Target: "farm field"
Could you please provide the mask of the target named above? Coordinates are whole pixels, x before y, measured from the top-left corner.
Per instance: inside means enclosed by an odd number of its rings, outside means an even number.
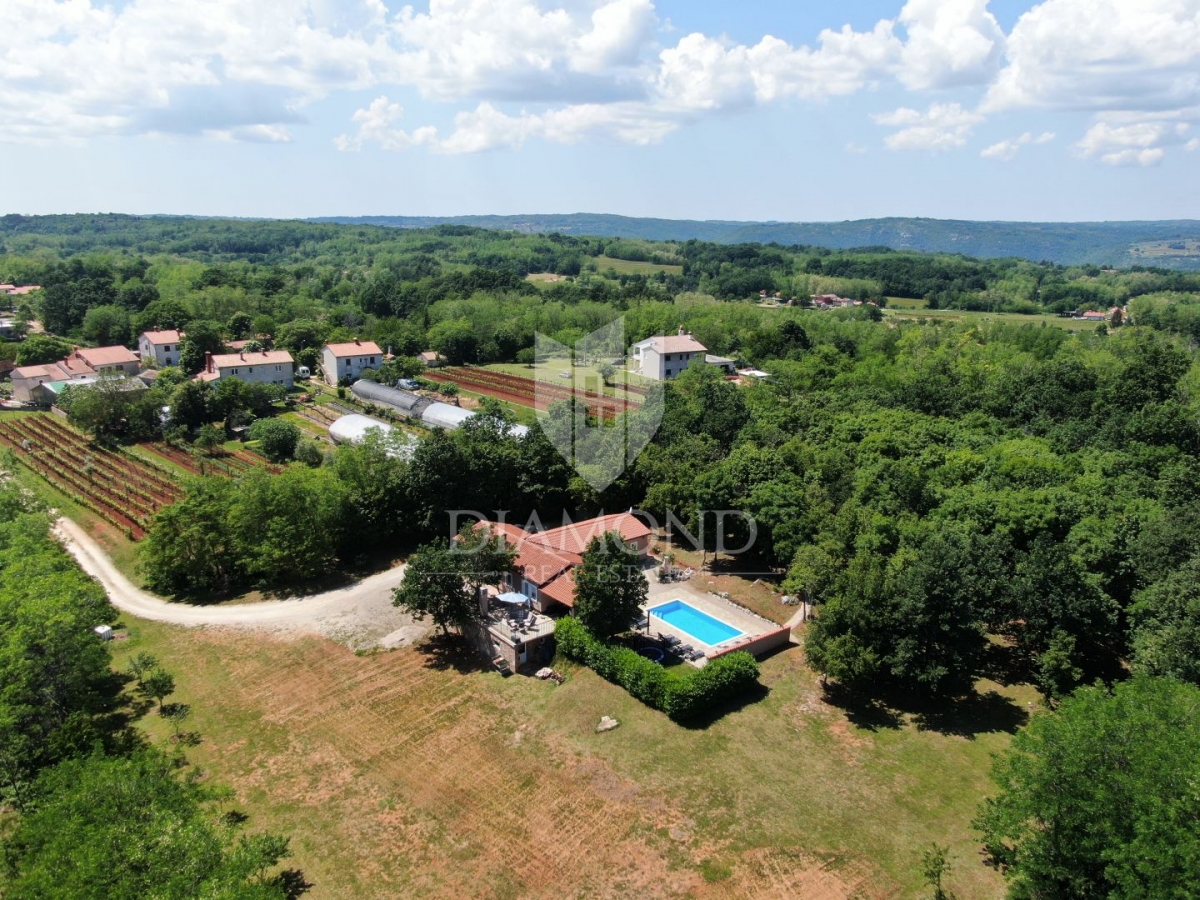
[[[1053,326],[1074,332],[1085,331],[1095,331],[1098,323],[1051,315],[985,312],[974,311],[914,308],[894,308],[891,300],[884,312],[885,317],[901,320],[924,320],[954,322],[982,322],[1020,325],[1025,324]]]
[[[494,363],[483,366],[489,370],[522,377],[545,380],[552,383],[560,381],[564,384],[570,383],[561,373],[567,373],[578,379],[589,389],[608,396],[619,397],[632,393],[635,400],[645,394],[646,386],[653,383],[640,375],[617,366],[612,385],[605,385],[596,365],[575,365],[568,359],[551,359],[536,365],[529,365],[517,363]]]
[[[84,435],[57,417],[42,413],[9,413],[0,418],[0,443],[12,450],[20,462],[78,505],[87,509],[109,524],[125,530],[130,539],[139,540],[144,537],[151,517],[160,509],[179,498],[183,491],[169,471],[126,453],[105,449],[94,444]]]
[[[311,897],[666,898],[916,898],[926,896],[919,875],[921,852],[934,841],[950,846],[953,868],[946,885],[962,900],[998,897],[999,877],[981,864],[967,824],[987,786],[989,755],[1008,745],[1008,730],[1024,717],[1026,696],[1004,689],[956,717],[922,723],[878,709],[846,711],[828,703],[796,648],[764,661],[765,698],[702,728],[681,728],[585,670],[565,663],[565,685],[480,672],[471,661],[427,647],[363,657],[321,638],[288,638],[213,629],[190,630],[127,618],[131,639],[115,645],[117,667],[140,649],[154,653],[178,681],[176,700],[190,704],[203,741],[188,757],[216,781],[231,786],[253,829],[277,829],[292,835],[293,864],[315,885]],[[595,723],[605,713],[622,722],[615,732],[595,734]],[[142,722],[162,738],[169,727],[152,715]]]
[[[471,367],[452,367],[427,371],[423,377],[439,383],[453,383],[462,388],[515,404],[541,409],[546,408],[551,402],[576,395],[592,413],[603,418],[612,418],[624,411],[626,404],[625,399],[606,396],[594,391],[573,392],[565,378],[563,384],[556,384],[546,378],[536,379],[526,376],[510,374],[492,369]]]
[[[652,275],[660,272],[677,275],[682,275],[683,266],[617,259],[602,255],[593,259],[601,274],[610,269],[615,271],[619,274],[633,274]]]

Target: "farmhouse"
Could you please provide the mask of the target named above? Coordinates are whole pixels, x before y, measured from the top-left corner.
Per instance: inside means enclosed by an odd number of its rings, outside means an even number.
[[[326,344],[322,352],[322,364],[325,381],[330,385],[358,381],[363,370],[377,368],[382,362],[383,354],[378,345],[372,341],[364,342],[356,339],[351,342]]]
[[[214,382],[231,377],[250,382],[281,385],[288,388],[293,387],[293,358],[287,351],[273,350],[224,354],[206,354],[205,368],[193,380]]]
[[[538,612],[561,613],[574,606],[575,588],[572,571],[582,560],[583,553],[592,539],[611,531],[617,532],[626,543],[645,556],[649,551],[650,529],[630,513],[621,513],[585,520],[540,532],[528,532],[510,523],[484,523],[493,533],[501,536],[517,550],[515,577],[506,576],[505,586],[526,596]]]
[[[167,366],[178,365],[180,357],[180,343],[184,336],[183,332],[176,330],[146,331],[139,336],[138,345],[138,351],[142,359],[148,363],[152,362],[159,366]]]
[[[99,375],[129,376],[137,375],[140,367],[138,357],[125,347],[80,348],[61,361],[47,364],[26,366],[14,368],[11,375],[14,399],[23,402],[41,403],[52,402],[63,385],[72,382],[90,383]],[[38,389],[45,384],[46,389]],[[57,384],[58,388],[48,387]]]
[[[660,381],[672,379],[682,372],[698,357],[703,358],[707,348],[688,333],[681,328],[676,336],[656,336],[633,345],[633,356],[639,362],[638,371],[642,376]]]
[[[423,351],[417,354],[417,358],[422,362],[425,367],[430,368],[438,367],[444,364],[444,359],[438,352],[430,350],[431,351]]]

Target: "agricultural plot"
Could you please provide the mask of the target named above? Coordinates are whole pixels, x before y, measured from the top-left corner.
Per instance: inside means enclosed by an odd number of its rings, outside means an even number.
[[[124,529],[134,541],[144,537],[151,517],[160,509],[178,499],[183,491],[170,475],[139,459],[94,445],[86,437],[55,417],[43,414],[0,418],[0,443],[12,449],[22,463],[50,484],[113,525]]]
[[[231,453],[227,451],[211,455],[194,453],[163,442],[152,442],[139,445],[143,450],[170,462],[192,475],[220,475],[232,478],[239,477],[256,468],[265,467],[274,472],[280,470],[275,466],[269,466],[264,458],[246,449],[240,449]]]
[[[599,418],[612,419],[624,412],[631,404],[619,398],[608,397],[592,391],[578,391],[566,386],[486,369],[457,367],[427,372],[424,377],[432,381],[453,383],[465,389],[519,405],[541,409],[545,409],[552,402],[573,397],[585,404],[591,414]]]

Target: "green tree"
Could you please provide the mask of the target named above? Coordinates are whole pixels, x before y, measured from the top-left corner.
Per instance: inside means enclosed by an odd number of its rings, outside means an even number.
[[[253,318],[247,313],[239,311],[231,316],[227,324],[228,333],[232,335],[235,340],[245,339],[253,335]]]
[[[409,558],[403,583],[393,592],[393,604],[418,618],[430,618],[445,633],[453,626],[460,630],[480,620],[482,615],[475,590],[464,574],[464,555],[450,548],[444,542],[436,541],[422,547]]]
[[[147,696],[154,699],[159,705],[161,710],[163,700],[174,692],[176,687],[173,675],[161,669],[154,669],[143,677],[140,690]]]
[[[119,305],[91,307],[84,316],[81,332],[85,340],[101,346],[122,345],[130,340],[131,321],[128,309]]]
[[[301,436],[300,429],[292,423],[281,419],[272,418],[256,420],[252,425],[249,432],[250,439],[259,442],[261,449],[266,457],[273,462],[282,463],[292,459]]]
[[[216,813],[212,792],[193,779],[180,778],[173,761],[159,751],[145,749],[128,758],[94,756],[65,763],[47,772],[37,785],[38,806],[21,820],[6,841],[3,862],[4,896],[13,900],[42,900],[49,897],[68,897],[80,900],[138,900],[148,897],[176,900],[216,896],[240,900],[286,900],[286,877],[269,872],[289,855],[287,839],[269,834],[239,834],[234,826],[222,824]]]
[[[18,366],[35,365],[54,362],[65,357],[68,351],[63,343],[47,335],[34,334],[27,338],[18,345],[15,355],[15,361]]]
[[[605,385],[610,385],[617,371],[616,367],[610,362],[604,362],[598,367],[598,371]]]
[[[159,510],[141,549],[140,568],[150,589],[162,593],[179,596],[193,596],[226,590],[241,579],[242,575],[229,525],[229,514],[238,496],[237,486],[232,480],[215,476],[188,480],[183,498]]]
[[[604,640],[628,630],[639,616],[641,606],[646,602],[649,586],[643,571],[641,554],[626,545],[617,532],[609,532],[601,536],[593,537],[583,555],[581,564],[574,569],[575,591],[574,614],[591,633]]]
[[[996,762],[992,776],[998,793],[984,803],[974,824],[993,860],[1005,871],[1011,898],[1053,898],[1057,900],[1180,900],[1200,896],[1200,835],[1193,825],[1200,815],[1200,795],[1194,788],[1200,776],[1200,688],[1172,680],[1142,676],[1118,685],[1111,694],[1102,687],[1084,687],[1063,701],[1057,712],[1037,715],[1027,729],[1017,733],[1009,750]]]
[[[224,444],[225,436],[224,430],[214,424],[206,424],[201,426],[194,442],[196,447],[211,455]]]
[[[204,368],[207,354],[220,354],[226,350],[220,327],[216,322],[205,320],[197,320],[189,323],[181,345],[180,366],[187,375],[194,375]]]
[[[1172,677],[1200,685],[1200,556],[1189,561],[1184,567],[1138,593],[1131,609],[1133,660],[1137,669],[1148,674]]]

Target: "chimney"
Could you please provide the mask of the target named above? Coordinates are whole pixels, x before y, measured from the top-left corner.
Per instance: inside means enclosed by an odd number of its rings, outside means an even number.
[[[361,345],[361,340],[357,337],[355,337],[354,342],[357,345]]]
[[[206,351],[205,356],[205,371],[211,373],[213,370],[212,354],[210,351]]]
[[[245,360],[245,356],[244,352],[239,352],[239,358],[243,361]]]
[[[677,336],[683,336],[685,332],[684,331],[684,327],[680,326],[677,333]]]

